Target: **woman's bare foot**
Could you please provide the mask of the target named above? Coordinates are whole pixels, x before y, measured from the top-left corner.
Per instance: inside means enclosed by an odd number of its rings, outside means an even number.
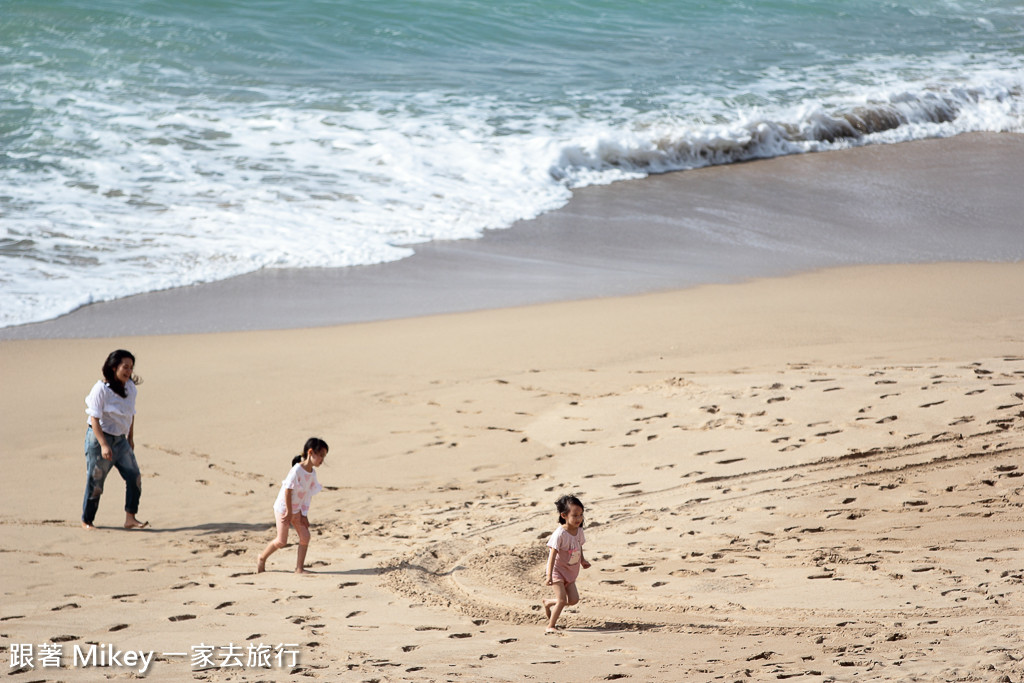
[[[556,627],[548,626],[545,631],[545,634],[555,634],[562,635],[562,630]]]
[[[87,523],[83,521],[81,525],[83,529],[91,530],[95,530],[96,528],[94,525]]]
[[[123,528],[131,530],[138,529],[144,529],[149,527],[149,521],[141,521],[134,518],[130,520],[126,520]]]

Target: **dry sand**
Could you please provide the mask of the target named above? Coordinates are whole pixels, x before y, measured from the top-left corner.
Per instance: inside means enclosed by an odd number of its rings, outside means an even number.
[[[860,267],[667,293],[316,329],[207,335],[0,342],[0,442],[3,448],[0,638],[9,681],[133,679],[141,666],[83,667],[72,655],[95,644],[155,653],[148,680],[514,681],[601,680],[660,681],[1021,681],[1024,630],[1024,465],[1024,264],[950,264]],[[136,448],[145,477],[140,517],[153,523],[149,531],[120,531],[122,482],[112,473],[94,531],[79,529],[85,396],[107,351],[124,346],[137,354],[141,385]],[[291,456],[311,434],[332,444],[312,510],[311,576],[294,576],[294,546],[273,555],[266,574],[254,575],[257,554],[273,536],[272,503]],[[565,634],[546,637],[540,607],[546,538],[555,528],[554,497],[573,491],[587,503],[587,556],[594,564],[578,579],[582,603],[565,611]],[[10,667],[16,645],[61,644],[61,667]],[[295,665],[249,666],[248,646],[297,651]],[[192,666],[202,645],[218,667]]]

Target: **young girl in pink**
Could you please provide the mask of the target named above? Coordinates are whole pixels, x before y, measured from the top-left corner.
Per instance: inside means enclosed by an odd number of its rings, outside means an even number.
[[[584,507],[581,501],[574,496],[564,495],[555,502],[560,525],[552,535],[547,544],[550,549],[546,570],[546,584],[554,587],[555,599],[544,599],[543,604],[548,621],[546,629],[546,633],[559,633],[557,622],[564,607],[578,604],[579,596],[575,583],[581,567],[585,569],[591,566],[583,556],[584,533],[582,528],[584,521]]]
[[[292,461],[292,468],[283,482],[274,506],[275,515],[277,523],[277,537],[269,543],[258,559],[257,573],[264,572],[266,560],[276,551],[286,546],[290,528],[294,527],[299,537],[299,543],[295,573],[305,573],[304,564],[310,538],[308,515],[311,497],[323,489],[317,479],[314,468],[322,464],[328,452],[328,446],[323,440],[314,437],[307,440],[303,450],[303,455],[297,456]]]

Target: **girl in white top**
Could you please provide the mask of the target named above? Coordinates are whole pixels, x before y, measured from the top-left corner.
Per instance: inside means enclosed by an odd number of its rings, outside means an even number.
[[[299,537],[299,543],[295,573],[305,573],[304,564],[310,538],[308,513],[312,496],[319,492],[322,488],[317,479],[314,468],[322,464],[329,450],[328,445],[321,439],[314,437],[307,440],[303,450],[304,455],[296,456],[292,462],[293,466],[284,480],[274,505],[275,516],[277,521],[277,537],[269,543],[258,559],[257,573],[265,572],[265,564],[270,555],[287,545],[289,530],[293,526]]]

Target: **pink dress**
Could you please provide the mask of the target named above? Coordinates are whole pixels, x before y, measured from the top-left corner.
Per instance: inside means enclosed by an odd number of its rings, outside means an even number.
[[[585,536],[582,528],[578,528],[575,536],[568,532],[564,527],[560,526],[552,535],[548,541],[547,546],[556,550],[555,558],[552,573],[552,582],[562,582],[568,585],[576,582],[580,569],[580,562],[582,558],[582,547],[585,542]]]

